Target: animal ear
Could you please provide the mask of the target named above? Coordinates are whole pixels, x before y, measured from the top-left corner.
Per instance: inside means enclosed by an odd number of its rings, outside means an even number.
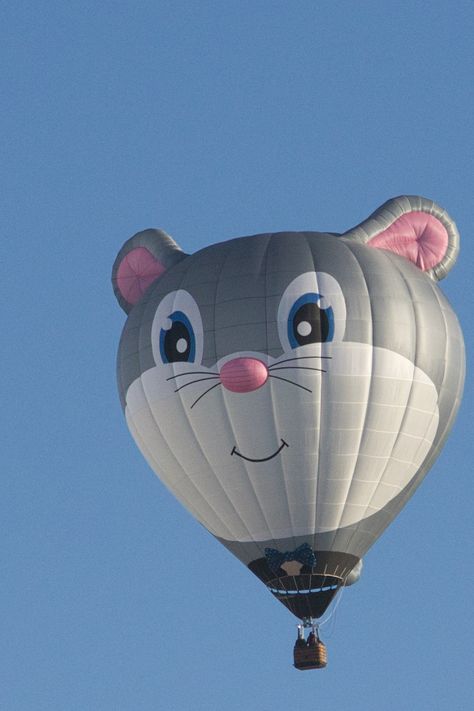
[[[368,218],[358,226],[341,235],[375,248],[387,250],[404,257],[413,263],[432,278],[438,280],[445,277],[456,261],[459,250],[459,235],[455,224],[444,209],[426,198],[414,196],[401,196],[389,200],[380,207]]]
[[[148,287],[168,270],[172,266],[187,256],[179,247],[170,236],[160,229],[147,229],[136,234],[125,242],[114,263],[112,271],[112,282],[115,294],[119,303],[127,314],[142,297]]]

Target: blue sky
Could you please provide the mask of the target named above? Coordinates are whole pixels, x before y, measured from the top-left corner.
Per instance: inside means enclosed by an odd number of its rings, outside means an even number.
[[[468,709],[472,695],[472,433],[472,385],[468,378],[463,406],[444,452],[412,501],[367,556],[362,581],[345,591],[334,618],[324,628],[331,663],[324,672],[299,673],[290,666],[295,620],[264,587],[177,504],[147,467],[126,429],[115,385],[115,352],[125,316],[113,298],[109,274],[117,251],[131,234],[148,226],[163,227],[189,252],[232,236],[288,229],[346,231],[391,196],[418,193],[441,203],[456,220],[462,238],[459,262],[441,286],[460,318],[469,352],[473,329],[471,286],[473,258],[473,65],[474,5],[470,2],[373,1],[355,2],[207,1],[19,2],[0,9],[2,96],[1,114],[2,316],[4,339],[2,374],[1,617],[0,707],[6,711],[185,711],[251,709],[278,711],[299,705],[356,711]],[[184,550],[189,538],[194,542],[192,556]]]

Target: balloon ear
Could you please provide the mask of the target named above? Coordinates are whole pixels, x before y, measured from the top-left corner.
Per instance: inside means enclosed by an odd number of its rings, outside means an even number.
[[[353,239],[372,247],[387,250],[404,257],[413,263],[432,278],[438,280],[444,278],[456,261],[459,250],[459,236],[455,223],[444,210],[435,203],[423,197],[409,196],[400,196],[387,201],[362,223],[340,236]]]
[[[179,247],[170,236],[160,229],[147,229],[136,234],[126,242],[118,254],[113,266],[112,275],[112,282],[115,294],[119,303],[126,313],[129,313],[133,306],[141,299],[147,288],[172,266],[187,256]]]

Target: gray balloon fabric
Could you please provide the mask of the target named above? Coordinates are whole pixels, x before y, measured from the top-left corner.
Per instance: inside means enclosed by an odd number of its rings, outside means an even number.
[[[274,595],[299,617],[317,617],[324,611],[340,585],[353,583],[360,572],[360,559],[407,502],[439,454],[459,406],[464,377],[464,344],[457,318],[436,283],[452,268],[459,250],[457,228],[444,210],[425,198],[403,196],[390,200],[359,226],[341,235],[315,232],[288,232],[241,237],[207,247],[187,256],[169,236],[156,229],[139,233],[126,242],[115,261],[112,279],[118,301],[128,314],[118,353],[118,385],[127,423],[136,443],[154,471],[185,507],[218,539],[268,586]]]

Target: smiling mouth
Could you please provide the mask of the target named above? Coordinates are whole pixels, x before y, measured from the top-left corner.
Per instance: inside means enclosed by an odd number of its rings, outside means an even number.
[[[231,456],[236,455],[247,461],[252,462],[263,462],[271,460],[275,457],[282,451],[284,447],[289,447],[289,445],[281,438],[281,444],[277,451],[269,456],[262,458],[251,458],[244,455],[238,452],[235,446],[233,448],[231,452]]]

